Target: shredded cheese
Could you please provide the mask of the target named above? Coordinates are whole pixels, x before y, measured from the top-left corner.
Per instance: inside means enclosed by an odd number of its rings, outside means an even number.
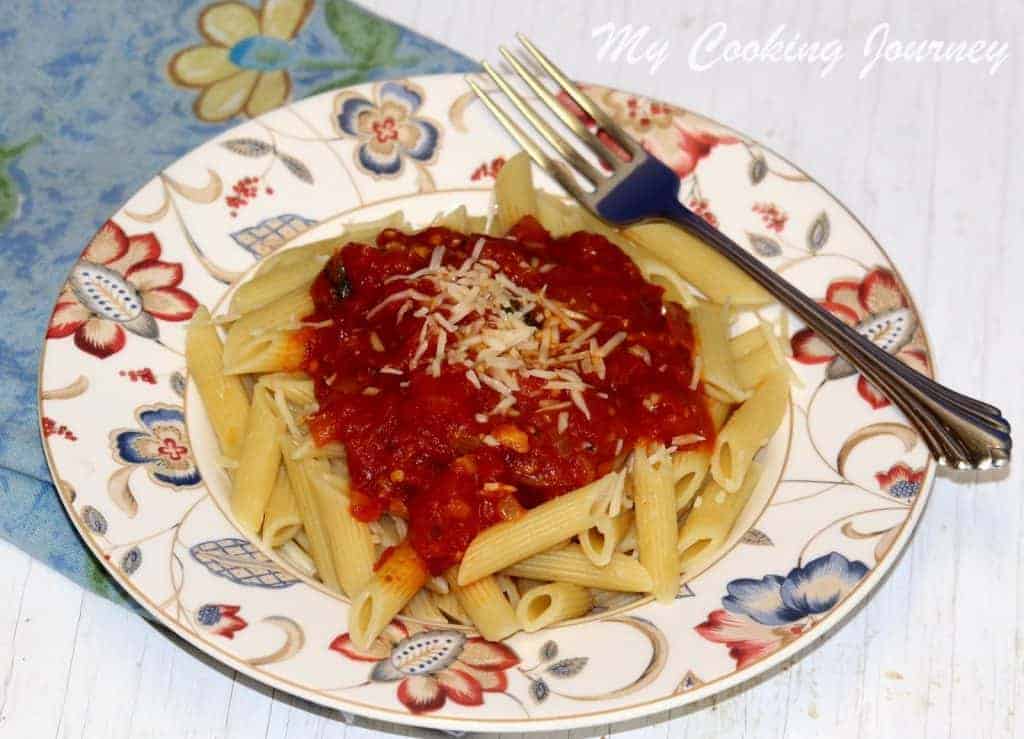
[[[514,394],[520,390],[520,380],[532,377],[545,380],[544,389],[562,397],[590,419],[585,393],[592,389],[580,376],[589,373],[603,380],[607,373],[605,358],[628,339],[625,331],[619,331],[599,344],[597,339],[602,324],[546,295],[546,285],[537,292],[518,285],[501,272],[500,263],[482,256],[486,241],[478,238],[470,255],[459,264],[445,264],[445,247],[434,247],[428,266],[409,274],[390,277],[387,282],[402,283],[403,288],[387,296],[366,314],[370,318],[397,304],[396,323],[412,318],[422,320],[415,350],[406,370],[415,370],[425,361],[427,374],[439,378],[446,365],[466,366],[465,378],[478,389],[489,388],[500,396],[493,414],[516,415]],[[542,275],[556,266],[533,259],[532,265]],[[382,352],[382,343],[375,333],[369,338],[374,349]],[[397,369],[388,367],[380,372],[398,375]]]

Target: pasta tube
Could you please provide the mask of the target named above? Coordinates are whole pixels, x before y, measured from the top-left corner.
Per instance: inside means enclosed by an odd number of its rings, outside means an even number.
[[[515,612],[494,576],[487,576],[466,585],[458,585],[457,568],[452,568],[446,575],[452,592],[477,629],[484,638],[493,641],[498,641],[516,632],[519,628]]]
[[[349,635],[355,645],[366,650],[381,632],[423,586],[428,577],[427,569],[409,543],[405,542],[392,550],[384,557],[369,583],[353,600],[349,614]]]
[[[257,389],[253,395],[252,404],[247,417],[246,431],[238,466],[234,475],[231,499],[232,510],[242,529],[254,535],[260,530],[267,505],[273,491],[281,458],[279,439],[284,430],[284,421],[278,417],[268,392],[264,389]]]
[[[773,373],[758,386],[751,397],[735,411],[718,434],[711,460],[710,468],[713,479],[728,492],[735,492],[740,486],[756,452],[767,443],[778,428],[784,415],[789,396],[788,378],[784,372],[778,371]]]
[[[654,596],[659,602],[666,603],[673,600],[679,588],[679,555],[671,543],[677,539],[676,497],[669,465],[652,466],[646,454],[639,450],[634,455],[634,500],[639,559],[652,578]]]
[[[562,582],[557,582],[532,588],[522,596],[516,611],[516,615],[520,625],[526,632],[533,632],[562,621],[581,616],[587,613],[592,607],[592,598],[588,590],[580,586]]]
[[[501,570],[518,561],[551,548],[592,526],[596,514],[595,507],[606,487],[606,477],[587,486],[550,500],[528,511],[515,520],[499,523],[485,530],[476,536],[465,552],[458,574],[458,582],[464,585]]]
[[[239,377],[224,375],[222,344],[206,307],[200,305],[188,327],[186,337],[186,363],[191,376],[195,381],[206,412],[217,436],[221,451],[227,457],[237,461],[241,452],[249,407],[249,399]]]
[[[618,553],[612,554],[608,564],[602,567],[596,565],[588,558],[579,545],[571,544],[560,548],[534,555],[507,568],[505,573],[513,576],[546,581],[557,581],[606,590],[630,592],[650,592],[654,586],[651,576],[642,564],[634,558]],[[673,516],[673,535],[676,530]]]

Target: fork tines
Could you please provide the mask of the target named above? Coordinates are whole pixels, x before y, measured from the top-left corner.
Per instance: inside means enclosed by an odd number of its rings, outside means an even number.
[[[561,103],[558,99],[519,58],[505,47],[499,47],[500,52],[509,65],[552,113],[605,165],[618,174],[627,164],[604,145],[598,136]],[[583,177],[597,188],[609,178],[592,164],[550,124],[538,114],[518,91],[485,60],[482,65],[486,73],[536,131]],[[522,34],[517,34],[517,38],[535,63],[607,134],[635,161],[647,156],[637,142],[631,137]],[[466,81],[484,104],[534,161],[577,199],[584,200],[587,194],[561,163],[553,159],[473,79],[467,77]]]

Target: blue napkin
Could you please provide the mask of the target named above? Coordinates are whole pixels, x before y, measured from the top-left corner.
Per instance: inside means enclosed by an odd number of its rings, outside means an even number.
[[[37,433],[37,373],[41,344],[57,293],[70,267],[93,233],[124,201],[155,174],[207,139],[245,119],[245,111],[194,104],[202,90],[183,87],[172,59],[186,48],[212,43],[199,30],[200,17],[213,31],[227,31],[222,1],[206,0],[176,4],[158,0],[78,0],[67,4],[33,0],[7,0],[0,21],[0,161],[0,489],[0,536],[87,588],[120,603],[129,602],[86,549],[64,513],[50,479]],[[247,29],[223,35],[235,37],[228,58],[240,67],[287,73],[293,99],[368,80],[477,69],[470,59],[345,0],[277,0],[284,21],[246,37],[259,16],[260,0],[231,1]],[[247,101],[252,114],[278,102],[271,97]]]

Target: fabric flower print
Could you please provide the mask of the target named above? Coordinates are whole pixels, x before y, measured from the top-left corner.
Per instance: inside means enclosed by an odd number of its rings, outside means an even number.
[[[199,626],[212,633],[232,640],[235,633],[247,627],[248,623],[238,615],[241,606],[220,604],[206,604],[196,610],[195,619]]]
[[[454,630],[431,630],[410,635],[408,629],[398,621],[393,621],[366,651],[356,648],[347,633],[334,639],[329,648],[352,660],[373,662],[369,680],[376,682],[398,682],[397,696],[410,712],[417,714],[435,711],[443,707],[448,699],[465,706],[482,706],[485,692],[505,692],[508,683],[505,671],[519,663],[519,658],[509,647],[477,637],[469,638]]]
[[[357,138],[362,143],[356,148],[355,161],[361,170],[376,177],[396,177],[401,173],[404,159],[409,157],[417,166],[432,162],[437,154],[440,135],[440,126],[427,119],[415,115],[423,103],[424,95],[422,89],[408,82],[387,82],[376,88],[373,102],[354,91],[346,91],[336,97],[334,107],[334,124],[340,135]]]
[[[875,267],[862,280],[844,279],[831,282],[820,305],[866,338],[919,372],[929,373],[929,364],[916,314],[909,308],[909,302],[894,274],[885,268]],[[794,360],[806,364],[827,363],[826,380],[843,379],[856,373],[855,368],[837,354],[810,329],[805,328],[794,334],[791,339]],[[875,410],[889,405],[889,401],[862,376],[858,379],[857,391]]]
[[[290,97],[292,84],[287,69],[294,61],[295,51],[290,42],[299,32],[314,6],[313,0],[263,0],[259,12],[245,3],[229,0],[208,5],[199,16],[198,29],[208,43],[187,48],[174,55],[167,66],[169,77],[178,85],[201,90],[193,105],[195,115],[204,122],[222,122],[244,111],[247,116],[254,117],[280,106]]]
[[[727,130],[670,105],[627,93],[582,85],[583,89],[629,134],[639,141],[645,150],[671,168],[683,179],[692,173],[702,159],[709,155],[712,149],[718,145],[739,143],[740,139]],[[596,130],[596,122],[563,92],[558,95],[560,102],[591,129]],[[598,137],[613,151],[623,159],[629,158],[626,152],[605,132],[597,131]]]
[[[193,457],[185,423],[184,414],[180,408],[158,404],[139,409],[135,415],[142,430],[128,429],[115,430],[111,435],[111,447],[115,461],[127,465],[138,465],[144,467],[152,481],[161,486],[175,488],[192,488],[201,484],[201,477]]]
[[[120,351],[126,343],[125,329],[144,338],[157,339],[160,331],[154,317],[166,321],[185,321],[192,317],[199,304],[190,294],[178,287],[183,279],[182,264],[160,261],[161,245],[152,233],[129,236],[114,221],[108,221],[96,234],[72,270],[68,281],[59,297],[47,330],[48,340],[73,336],[77,348],[102,359]]]
[[[920,492],[926,473],[926,468],[915,470],[902,463],[897,463],[887,471],[876,473],[875,478],[882,491],[898,499],[907,500],[914,498]]]
[[[721,600],[724,608],[711,612],[706,621],[695,627],[699,634],[710,641],[727,645],[739,670],[791,643],[827,614],[860,582],[870,569],[862,562],[849,560],[838,552],[831,552],[789,572],[788,576],[768,575],[759,580],[741,579],[731,581],[727,586],[727,595]]]

